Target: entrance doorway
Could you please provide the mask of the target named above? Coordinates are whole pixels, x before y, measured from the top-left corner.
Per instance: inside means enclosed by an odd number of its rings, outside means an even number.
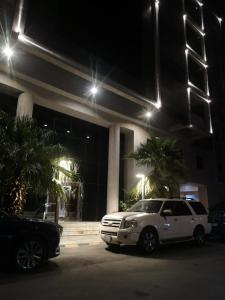
[[[70,185],[72,183],[65,182],[65,186],[68,198],[67,201],[60,201],[59,206],[59,216],[66,219],[88,221],[99,221],[106,212],[107,190],[108,155],[108,147],[109,131],[108,129],[80,119],[75,118],[75,117],[36,105],[34,105],[33,116],[40,126],[52,130],[56,133],[55,137],[57,142],[68,149],[69,154],[79,166],[78,171],[81,185],[77,189]],[[79,189],[79,196],[77,195],[73,199],[74,194],[72,194]],[[55,208],[48,207],[48,213]]]

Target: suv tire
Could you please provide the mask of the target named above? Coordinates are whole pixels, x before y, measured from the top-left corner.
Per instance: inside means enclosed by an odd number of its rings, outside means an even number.
[[[194,238],[194,240],[197,246],[201,247],[202,246],[205,244],[205,233],[203,228],[202,227],[199,227],[195,228],[193,236]]]
[[[16,247],[14,254],[14,259],[16,267],[21,271],[26,272],[31,271],[38,268],[44,261],[46,256],[46,248],[44,244],[40,239],[36,238],[27,238],[18,243]]]
[[[157,234],[154,229],[149,228],[147,228],[143,230],[140,236],[138,244],[139,249],[143,252],[149,254],[153,253],[158,247],[159,243]]]

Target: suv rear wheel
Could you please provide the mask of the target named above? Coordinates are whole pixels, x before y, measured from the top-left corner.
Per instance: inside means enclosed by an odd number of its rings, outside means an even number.
[[[16,248],[14,256],[16,266],[19,270],[26,271],[30,271],[39,267],[43,262],[45,258],[46,251],[44,243],[40,240],[35,238],[27,238],[29,239],[25,239],[21,242],[20,242]]]
[[[197,227],[194,231],[193,238],[194,236],[194,240],[197,246],[203,246],[205,242],[205,233],[203,228],[199,227]]]
[[[156,233],[153,229],[149,228],[148,228],[144,230],[143,231],[140,236],[139,242],[138,243],[138,247],[144,252],[150,254],[154,252],[157,249],[158,245],[158,237]]]

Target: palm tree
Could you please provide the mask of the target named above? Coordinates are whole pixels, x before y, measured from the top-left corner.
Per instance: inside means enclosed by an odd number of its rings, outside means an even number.
[[[0,111],[0,183],[1,203],[4,209],[11,214],[21,214],[25,203],[28,191],[32,191],[32,193],[40,195],[48,192],[56,196],[63,196],[63,190],[62,185],[54,179],[57,171],[64,172],[66,176],[75,179],[76,174],[60,167],[57,163],[60,157],[64,157],[68,155],[68,151],[59,144],[54,143],[54,132],[41,128],[31,119],[26,117],[18,119],[13,118],[5,113]]]
[[[184,178],[187,171],[184,164],[182,152],[179,148],[175,139],[167,138],[161,138],[153,137],[150,139],[148,139],[146,143],[141,145],[136,152],[130,154],[129,157],[136,160],[137,165],[141,166],[145,166],[149,168],[148,178],[150,186],[150,193],[146,196],[153,197],[174,197],[179,195],[179,181]]]

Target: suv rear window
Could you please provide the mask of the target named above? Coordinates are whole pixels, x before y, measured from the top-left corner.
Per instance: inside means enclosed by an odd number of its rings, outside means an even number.
[[[167,201],[164,203],[163,210],[170,209],[172,210],[173,216],[182,216],[191,215],[191,212],[189,208],[185,202],[183,201]]]
[[[207,212],[205,208],[202,203],[198,202],[189,202],[190,205],[194,211],[197,215],[207,215]]]

